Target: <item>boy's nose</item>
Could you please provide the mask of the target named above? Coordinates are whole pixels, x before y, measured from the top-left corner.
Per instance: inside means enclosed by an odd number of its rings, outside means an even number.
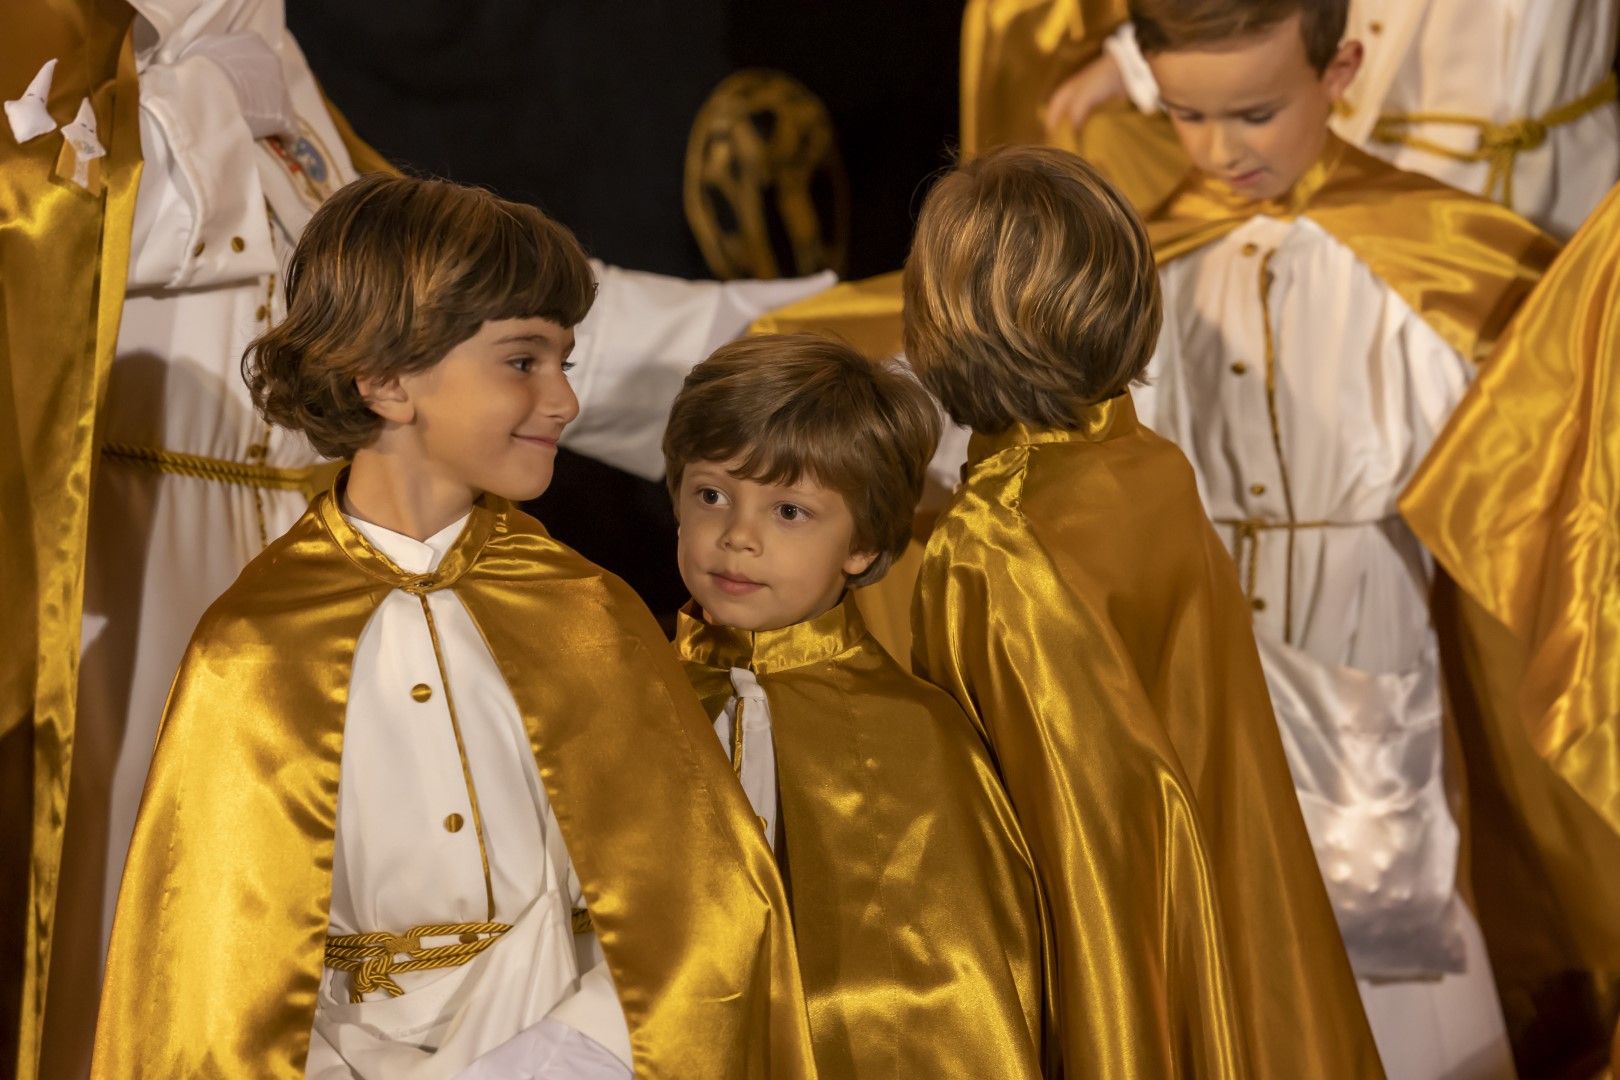
[[[719,539],[720,545],[724,550],[743,551],[756,551],[758,546],[758,534],[744,519],[733,518],[727,522]]]
[[[577,395],[566,378],[561,378],[548,388],[548,392],[542,399],[540,406],[544,414],[565,424],[572,422],[579,415],[580,405]]]

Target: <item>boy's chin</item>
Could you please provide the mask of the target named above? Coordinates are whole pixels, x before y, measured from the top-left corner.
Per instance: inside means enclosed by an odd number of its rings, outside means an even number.
[[[483,489],[487,494],[518,504],[537,499],[549,489],[553,476],[552,470],[548,469],[542,473],[508,479],[503,478],[489,483]]]

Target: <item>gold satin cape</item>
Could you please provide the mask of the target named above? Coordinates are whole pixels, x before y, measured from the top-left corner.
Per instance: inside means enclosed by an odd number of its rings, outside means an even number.
[[[250,564],[201,621],[171,691],[120,891],[96,1039],[95,1078],[302,1077],[323,963],[347,693],[357,637],[387,593],[454,589],[489,646],[525,719],[538,769],[576,869],[627,1018],[637,1077],[814,1077],[786,903],[771,853],[672,652],[645,608],[623,583],[550,538],[539,523],[498,500],[484,499],[434,575],[408,576],[364,542],[328,491],[293,528]]]
[[[709,716],[718,716],[732,693],[729,670],[742,667],[754,672],[769,702],[776,757],[785,872],[819,1075],[824,1078],[904,1077],[1035,1078],[1042,1076],[1044,983],[1040,910],[1033,869],[1011,808],[979,732],[948,696],[904,671],[869,633],[852,599],[811,620],[778,630],[751,632],[713,626],[683,610],[677,631],[676,648]]]
[[[965,159],[998,145],[1045,144],[1074,152],[1094,164],[1140,212],[1157,205],[1182,178],[1190,164],[1167,117],[1161,114],[1144,114],[1128,102],[1111,103],[1096,110],[1080,130],[1047,130],[1040,115],[1047,100],[1063,81],[1099,55],[1104,39],[1130,17],[1126,0],[968,0],[962,24],[960,59],[960,146]]]
[[[1481,361],[1558,252],[1556,241],[1500,205],[1457,190],[1425,176],[1400,170],[1329,133],[1322,155],[1283,197],[1262,202],[1242,197],[1220,181],[1194,170],[1164,205],[1144,219],[1160,266],[1220,239],[1256,215],[1267,215],[1281,219],[1308,218],[1345,246],[1465,358]]]
[[[1299,811],[1235,568],[1201,509],[1192,469],[1177,448],[1138,424],[1128,394],[1090,408],[1077,430],[1012,429],[972,438],[964,483],[932,532],[922,569],[915,612],[916,671],[949,692],[986,731],[1032,852],[1054,925],[1057,1031],[1067,1077],[1375,1078],[1383,1075],[1350,967]]]
[[[1263,202],[1242,198],[1222,183],[1191,171],[1168,200],[1144,219],[1160,266],[1217,240],[1260,213],[1284,219],[1306,216],[1343,244],[1466,358],[1482,360],[1557,253],[1556,241],[1505,208],[1418,174],[1401,171],[1330,134],[1322,156],[1283,198]],[[889,358],[902,350],[901,273],[894,272],[857,282],[846,282],[762,316],[753,326],[753,332],[821,332],[845,338],[867,355]]]
[[[1461,655],[1451,693],[1465,726],[1471,800],[1477,808],[1474,861],[1491,869],[1474,884],[1509,1022],[1522,1056],[1553,1062],[1574,1047],[1597,1052],[1620,1015],[1620,543],[1620,366],[1620,188],[1594,211],[1526,303],[1401,499],[1402,514],[1458,587],[1444,625]]]
[[[0,140],[0,403],[0,594],[7,598],[10,619],[0,656],[0,1061],[15,1057],[18,1080],[32,1080],[37,1070],[73,748],[85,552],[97,437],[97,414],[116,346],[128,268],[134,207],[142,163],[138,123],[138,82],[130,29],[135,11],[120,0],[47,1],[9,10],[0,45],[0,97],[18,97],[46,60],[58,57],[49,100],[51,116],[65,124],[88,96],[107,155],[99,161],[102,189],[92,193],[54,174],[63,139],[58,130],[19,145],[6,133]],[[392,170],[332,108],[333,118],[358,169]]]

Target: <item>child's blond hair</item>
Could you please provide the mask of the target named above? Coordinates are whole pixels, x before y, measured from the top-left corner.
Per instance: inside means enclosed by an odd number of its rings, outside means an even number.
[[[953,419],[978,431],[997,433],[1017,423],[1044,428],[1073,428],[1087,406],[1125,392],[1148,364],[1160,330],[1162,311],[1157,269],[1146,233],[1132,208],[1095,170],[1073,154],[1041,147],[1002,148],[963,164],[936,184],[924,203],[904,275],[904,347],[910,363]]]

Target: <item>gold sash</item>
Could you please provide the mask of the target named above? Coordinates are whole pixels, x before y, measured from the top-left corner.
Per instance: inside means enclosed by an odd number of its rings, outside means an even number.
[[[490,648],[524,719],[541,779],[577,871],[626,1016],[638,1075],[750,1078],[814,1076],[809,1037],[783,889],[751,810],[656,623],[628,587],[551,539],[537,522],[497,499],[484,500],[434,574],[406,575],[367,544],[327,492],[239,578],[203,618],[173,685],[120,890],[97,1033],[93,1076],[114,1079],[210,1075],[302,1078],[327,937],[335,822],[348,688],[357,636],[389,592],[453,589]]]
[[[1518,155],[1542,147],[1551,129],[1570,124],[1615,100],[1620,84],[1612,71],[1581,97],[1535,117],[1500,123],[1464,114],[1440,112],[1393,113],[1380,116],[1371,133],[1372,140],[1401,145],[1462,163],[1490,162],[1487,180],[1481,194],[1511,208],[1513,204],[1513,177]],[[1458,126],[1475,129],[1478,137],[1474,150],[1461,150],[1414,135],[1411,129],[1420,125]]]

